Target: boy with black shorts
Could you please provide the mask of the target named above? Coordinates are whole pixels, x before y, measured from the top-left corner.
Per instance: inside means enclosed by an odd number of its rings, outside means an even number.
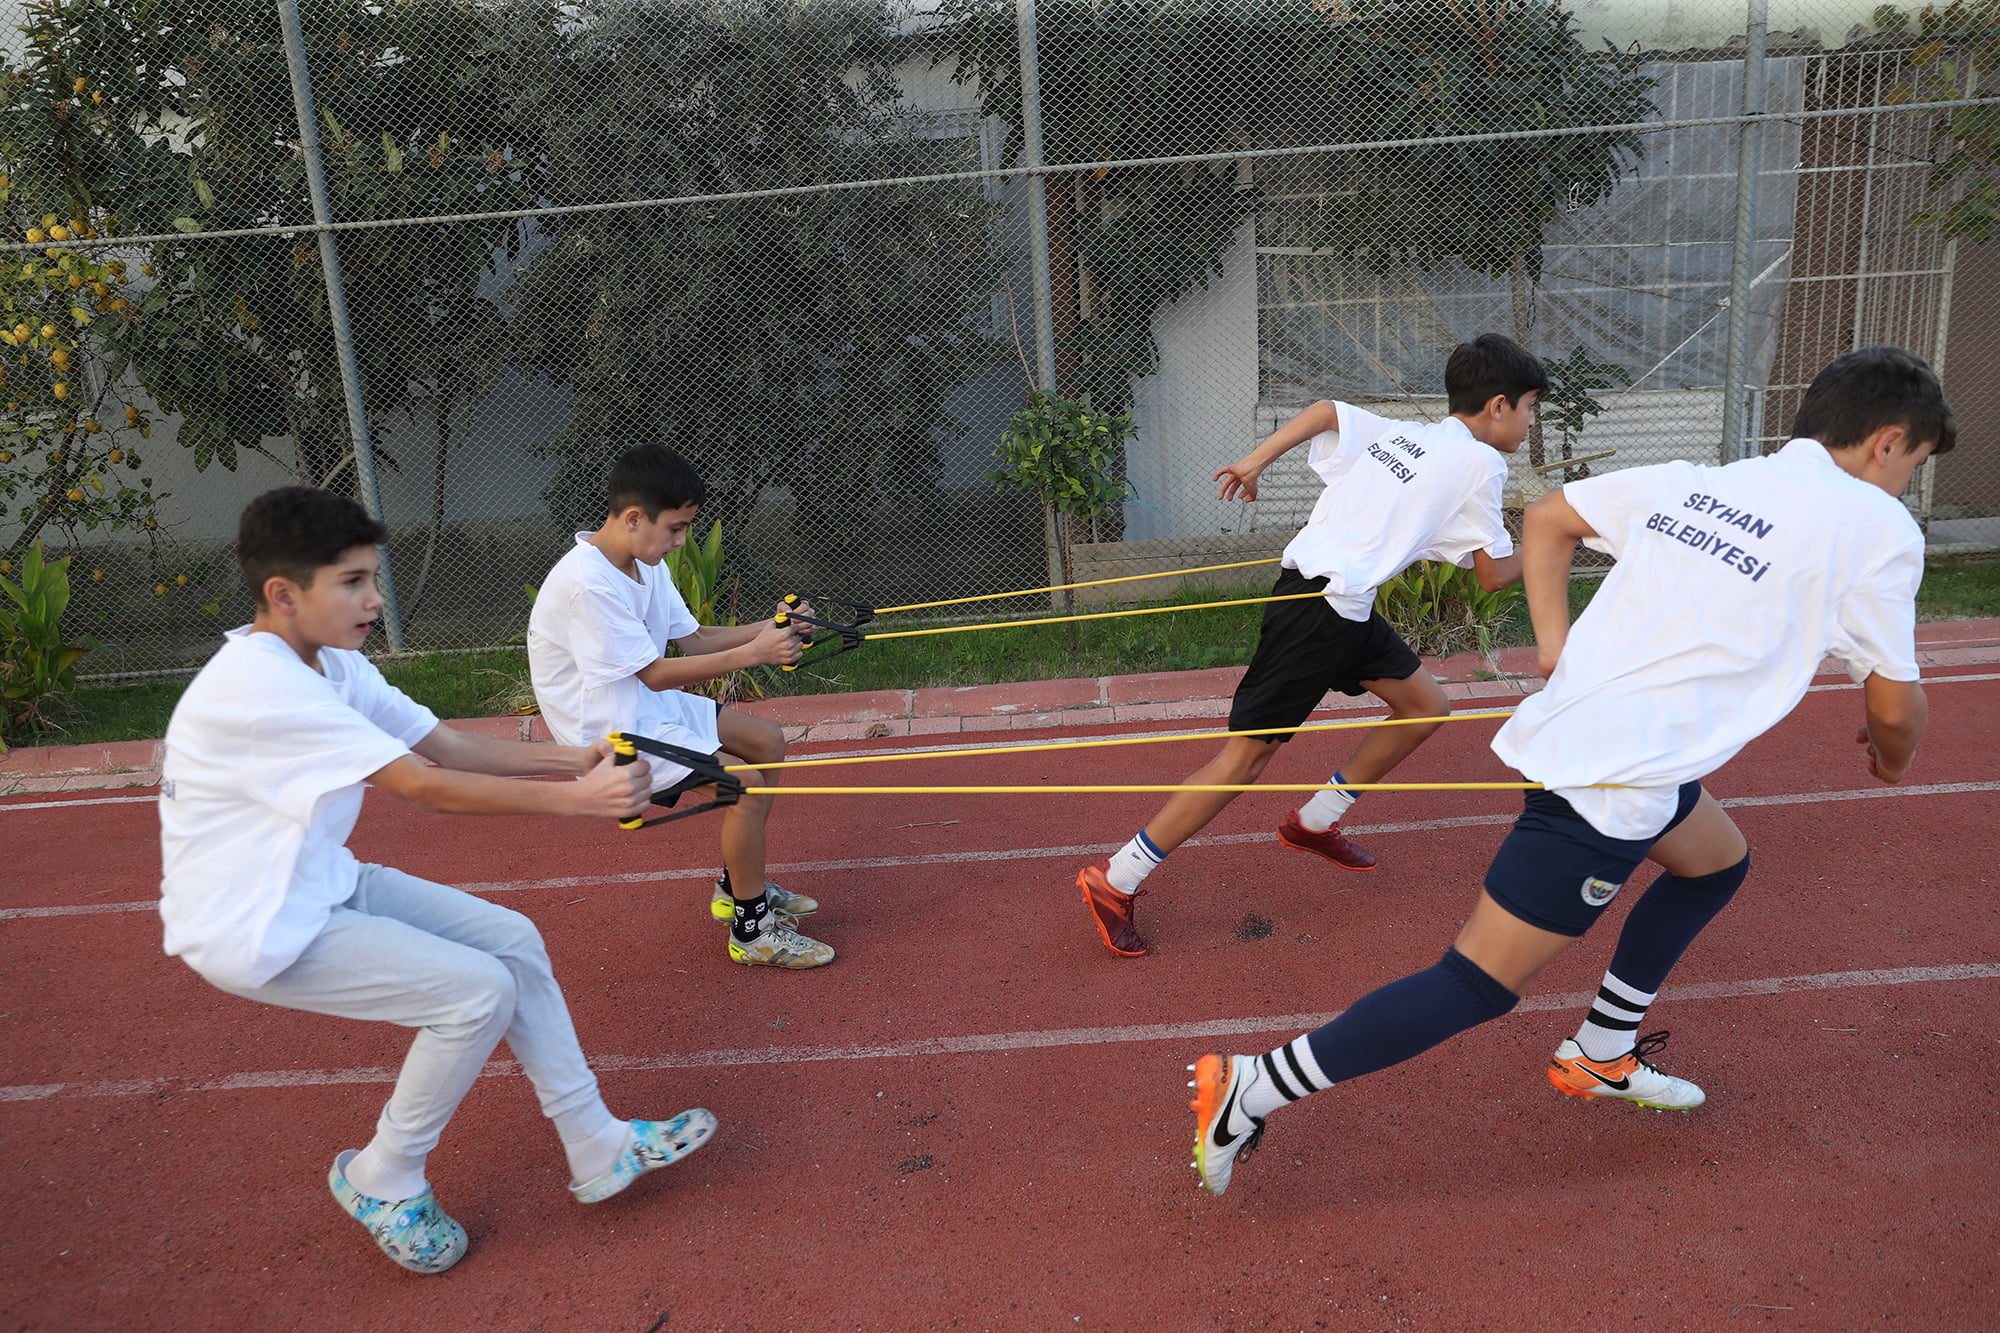
[[[1310,441],[1309,463],[1327,484],[1308,522],[1286,548],[1274,596],[1324,592],[1322,597],[1268,603],[1254,657],[1238,686],[1229,719],[1230,731],[1299,727],[1330,690],[1381,698],[1396,719],[1441,718],[1451,711],[1442,690],[1373,604],[1377,588],[1414,562],[1427,559],[1472,567],[1482,587],[1495,591],[1518,580],[1520,563],[1500,512],[1507,460],[1528,434],[1537,400],[1549,383],[1539,360],[1500,334],[1485,334],[1452,350],[1444,371],[1450,417],[1430,426],[1385,420],[1347,404],[1321,401],[1299,413],[1242,460],[1218,472],[1221,499],[1256,499],[1259,475],[1283,453]],[[1148,948],[1133,924],[1133,905],[1147,877],[1166,856],[1222,812],[1237,792],[1176,792],[1149,823],[1106,863],[1083,868],[1076,880],[1104,943],[1120,956],[1142,956]],[[1357,793],[1325,789],[1287,817],[1276,835],[1286,847],[1313,852],[1348,870],[1371,870],[1376,857],[1341,834],[1339,822]],[[1332,783],[1378,783],[1437,729],[1422,723],[1371,729]],[[1291,732],[1231,738],[1213,760],[1186,779],[1189,786],[1253,784]]]
[[[241,516],[237,556],[257,609],[252,624],[232,632],[179,700],[167,729],[161,791],[164,946],[220,990],[271,1005],[419,1029],[368,1145],[337,1154],[328,1177],[333,1196],[397,1265],[422,1274],[445,1271],[466,1252],[467,1232],[439,1207],[425,1177],[426,1156],[503,1036],[560,1135],[578,1202],[597,1202],[702,1145],[716,1128],[710,1112],[694,1108],[665,1121],[618,1121],[609,1114],[583,1055],[541,937],[528,917],[457,890],[357,860],[345,846],[370,784],[432,811],[626,818],[644,807],[651,780],[644,764],[616,768],[609,745],[569,748],[505,741],[453,730],[389,684],[359,650],[380,609],[376,548],[386,531],[349,498],[292,486],[255,498]],[[567,774],[579,780],[555,785],[507,780],[533,774]]]
[[[575,534],[575,543],[551,570],[538,591],[528,626],[527,647],[535,696],[552,736],[563,744],[582,745],[618,730],[713,756],[726,765],[776,763],[786,756],[781,728],[681,688],[759,665],[795,664],[803,646],[797,628],[767,620],[743,626],[703,626],[694,619],[662,561],[685,543],[706,488],[687,460],[661,445],[630,448],[614,462],[607,480],[608,515],[597,531]],[[712,916],[730,923],[726,954],[736,963],[797,969],[820,967],[834,959],[834,949],[797,931],[795,920],[818,909],[815,899],[785,890],[764,879],[770,796],[745,795],[722,812],[720,836],[724,873],[709,899]],[[658,761],[653,766],[657,803],[670,805],[694,786],[690,769]],[[764,770],[754,779],[775,786],[782,770]],[[804,604],[776,609],[812,614]],[[683,655],[663,656],[669,642]]]
[[[1719,467],[1680,462],[1618,471],[1570,484],[1534,504],[1526,518],[1524,579],[1547,689],[1527,699],[1494,739],[1495,753],[1546,789],[1527,793],[1524,811],[1496,855],[1470,918],[1438,964],[1364,996],[1332,1022],[1260,1057],[1204,1055],[1195,1067],[1196,1170],[1211,1193],[1227,1189],[1236,1157],[1257,1144],[1269,1113],[1300,1098],[1410,1058],[1456,1033],[1509,1012],[1535,974],[1592,925],[1644,859],[1664,870],[1632,907],[1595,1001],[1575,1037],[1557,1046],[1546,1076],[1561,1094],[1685,1110],[1703,1105],[1705,1092],[1649,1062],[1668,1034],[1635,1035],[1672,967],[1743,882],[1750,864],[1744,837],[1699,781],[1784,717],[1803,697],[1824,654],[1837,654],[1863,688],[1862,741],[1874,776],[1893,784],[1907,773],[1928,718],[1914,654],[1914,598],[1923,573],[1923,535],[1898,498],[1923,460],[1951,450],[1956,427],[1935,375],[1918,357],[1882,346],[1840,356],[1808,388],[1782,451]],[[1616,556],[1617,565],[1573,628],[1567,598],[1570,563],[1578,539]]]

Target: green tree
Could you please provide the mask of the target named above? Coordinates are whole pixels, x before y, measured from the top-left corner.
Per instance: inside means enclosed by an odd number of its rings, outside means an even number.
[[[1557,0],[1449,0],[1417,5],[1381,0],[1332,0],[1312,5],[1266,0],[1042,0],[1038,15],[1045,156],[1053,164],[1595,125],[1632,126],[1652,110],[1637,55],[1587,51],[1575,36],[1575,19]],[[1636,132],[1614,128],[1578,136],[1334,153],[1255,168],[1314,198],[1308,208],[1274,208],[1260,190],[1241,186],[1234,165],[1113,168],[1051,182],[1075,196],[1076,307],[1058,318],[1079,363],[1063,377],[1111,408],[1130,403],[1129,379],[1152,373],[1158,363],[1150,328],[1155,311],[1216,275],[1241,220],[1258,213],[1261,240],[1321,250],[1379,271],[1456,262],[1513,282],[1517,328],[1525,344],[1529,288],[1540,276],[1542,227],[1562,210],[1584,208],[1607,194],[1641,150]],[[935,37],[961,80],[979,79],[986,112],[1006,119],[1018,147],[1020,107],[1013,0],[946,0],[951,23]]]
[[[124,18],[110,4],[34,0],[19,28],[19,49],[0,54],[0,231],[9,241],[47,242],[40,249],[0,252],[0,519],[11,531],[0,562],[3,574],[51,530],[73,544],[85,532],[134,528],[157,532],[160,494],[142,470],[141,445],[150,435],[150,421],[117,399],[113,344],[134,315],[133,274],[125,261],[98,248],[78,248],[70,242],[94,239],[116,226],[117,206],[145,149],[123,109],[132,89],[131,71],[102,55],[123,50]]]
[[[1915,42],[1908,56],[1912,76],[1893,86],[1884,100],[1890,103],[1955,100],[1972,95],[1979,100],[1938,115],[1931,138],[1937,161],[1927,180],[1931,189],[1949,196],[1942,206],[1924,210],[1911,218],[1912,225],[1938,227],[1948,236],[1983,242],[2000,238],[2000,90],[1981,87],[2000,65],[2000,0],[1953,0],[1947,5],[1926,5],[1913,16],[1889,4],[1875,10],[1875,25],[1882,34]]]
[[[594,523],[607,461],[635,441],[663,442],[695,460],[710,488],[710,504],[732,526],[766,486],[789,485],[797,498],[796,524],[823,552],[865,549],[871,519],[884,504],[912,505],[929,493],[939,466],[937,436],[954,426],[948,396],[994,364],[998,347],[983,326],[1005,267],[992,239],[997,210],[970,186],[876,188],[562,216],[543,222],[540,247],[512,287],[514,364],[571,390],[573,419],[542,446],[562,462],[546,498],[561,522]],[[926,140],[901,101],[895,70],[907,47],[881,0],[766,5],[755,0],[578,0],[515,33],[509,77],[519,118],[547,126],[547,197],[559,204],[746,191],[947,170],[968,165],[952,141]]]

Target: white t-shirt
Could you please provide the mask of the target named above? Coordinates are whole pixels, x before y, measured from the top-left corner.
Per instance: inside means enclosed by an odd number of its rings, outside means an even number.
[[[591,533],[578,533],[575,545],[555,564],[539,590],[530,616],[527,643],[532,683],[540,710],[557,743],[585,746],[613,731],[628,731],[710,755],[719,749],[714,702],[681,690],[652,691],[636,675],[661,657],[667,644],[700,629],[663,564],[637,564],[638,580],[625,575],[589,540]],[[689,775],[685,768],[652,759],[656,790]]]
[[[259,987],[291,965],[323,928],[331,911],[355,893],[360,865],[345,845],[362,806],[365,778],[406,754],[439,724],[434,714],[396,689],[358,652],[323,648],[316,672],[278,635],[242,628],[232,631],[178,701],[167,729],[159,806],[162,832],[164,949],[212,981],[241,988]]]
[[[1307,524],[1285,549],[1283,563],[1308,577],[1327,577],[1325,598],[1342,618],[1367,622],[1378,587],[1418,560],[1431,560],[1467,567],[1477,551],[1505,559],[1515,549],[1502,519],[1501,500],[1507,469],[1505,456],[1477,440],[1456,416],[1428,426],[1388,420],[1344,403],[1336,403],[1338,432],[1323,432],[1311,439],[1308,463],[1326,484]]]
[[[1854,679],[1916,680],[1914,599],[1923,571],[1923,536],[1901,501],[1843,471],[1818,441],[1798,438],[1777,453],[1718,467],[1679,462],[1622,470],[1566,485],[1563,496],[1600,537],[1588,543],[1617,557],[1617,564],[1571,631],[1547,689],[1528,698],[1494,738],[1493,749],[1509,765],[1563,795],[1598,831],[1617,838],[1651,839],[1670,821],[1678,785],[1709,775],[1795,708],[1828,651],[1845,661]],[[1624,790],[1586,790],[1598,783],[1623,784]]]

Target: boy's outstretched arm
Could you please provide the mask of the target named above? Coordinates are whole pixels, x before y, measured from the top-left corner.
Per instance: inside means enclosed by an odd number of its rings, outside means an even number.
[[[1538,650],[1538,668],[1545,677],[1553,673],[1567,638],[1570,622],[1568,591],[1572,560],[1577,541],[1598,535],[1557,490],[1530,504],[1524,516],[1524,534],[1520,549],[1521,573]]]
[[[717,678],[758,665],[789,665],[797,662],[803,649],[798,626],[779,627],[769,620],[738,626],[704,626],[674,641],[685,655],[674,658],[661,657],[637,673],[640,682],[656,692]]]
[[[1224,500],[1240,499],[1254,501],[1257,497],[1257,482],[1263,470],[1289,450],[1323,432],[1338,429],[1337,409],[1332,402],[1322,400],[1312,404],[1293,417],[1242,459],[1218,471],[1213,479],[1221,483],[1217,497]]]
[[[442,723],[412,747],[415,753],[444,768],[504,777],[554,775],[581,777],[590,771],[610,748],[606,742],[580,747],[561,746],[502,739],[459,730]]]
[[[1886,783],[1896,784],[1907,774],[1927,725],[1928,702],[1919,682],[1894,681],[1874,672],[1864,682],[1864,703],[1866,720],[1856,739],[1867,746],[1870,772]]]
[[[637,816],[651,800],[651,770],[644,760],[618,767],[608,745],[600,744],[588,748],[540,746],[477,737],[495,745],[564,752],[594,759],[578,781],[565,783],[524,782],[488,773],[427,766],[413,755],[405,755],[370,775],[367,781],[424,809],[449,813],[482,814],[561,814],[625,819]],[[435,732],[420,743],[419,752],[435,737]]]

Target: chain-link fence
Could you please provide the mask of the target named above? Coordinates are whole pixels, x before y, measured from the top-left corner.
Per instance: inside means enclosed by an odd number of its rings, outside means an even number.
[[[1979,83],[2000,43],[2000,4],[1975,0],[1908,14],[1837,0],[1765,2],[1550,4],[1539,0],[416,0],[3,0],[5,224],[0,544],[75,555],[74,625],[100,638],[99,673],[182,668],[248,615],[227,546],[243,501],[290,480],[351,490],[389,520],[394,648],[455,649],[518,639],[534,585],[579,529],[598,521],[606,461],[632,442],[664,441],[701,465],[749,615],[790,589],[888,604],[1042,583],[1051,532],[1036,502],[990,484],[994,445],[1034,384],[1134,419],[1116,466],[1132,493],[1078,537],[1078,573],[1275,554],[1318,488],[1299,461],[1251,505],[1218,502],[1210,477],[1303,403],[1339,397],[1396,417],[1440,416],[1444,353],[1480,330],[1512,333],[1548,360],[1556,386],[1513,473],[1520,501],[1585,470],[1736,456],[1781,443],[1801,386],[1834,354],[1876,341],[1909,346],[1943,369],[1964,440],[1908,497],[1937,545],[2000,545],[2000,466],[1983,437],[2000,404],[1993,359],[1997,124]]]

